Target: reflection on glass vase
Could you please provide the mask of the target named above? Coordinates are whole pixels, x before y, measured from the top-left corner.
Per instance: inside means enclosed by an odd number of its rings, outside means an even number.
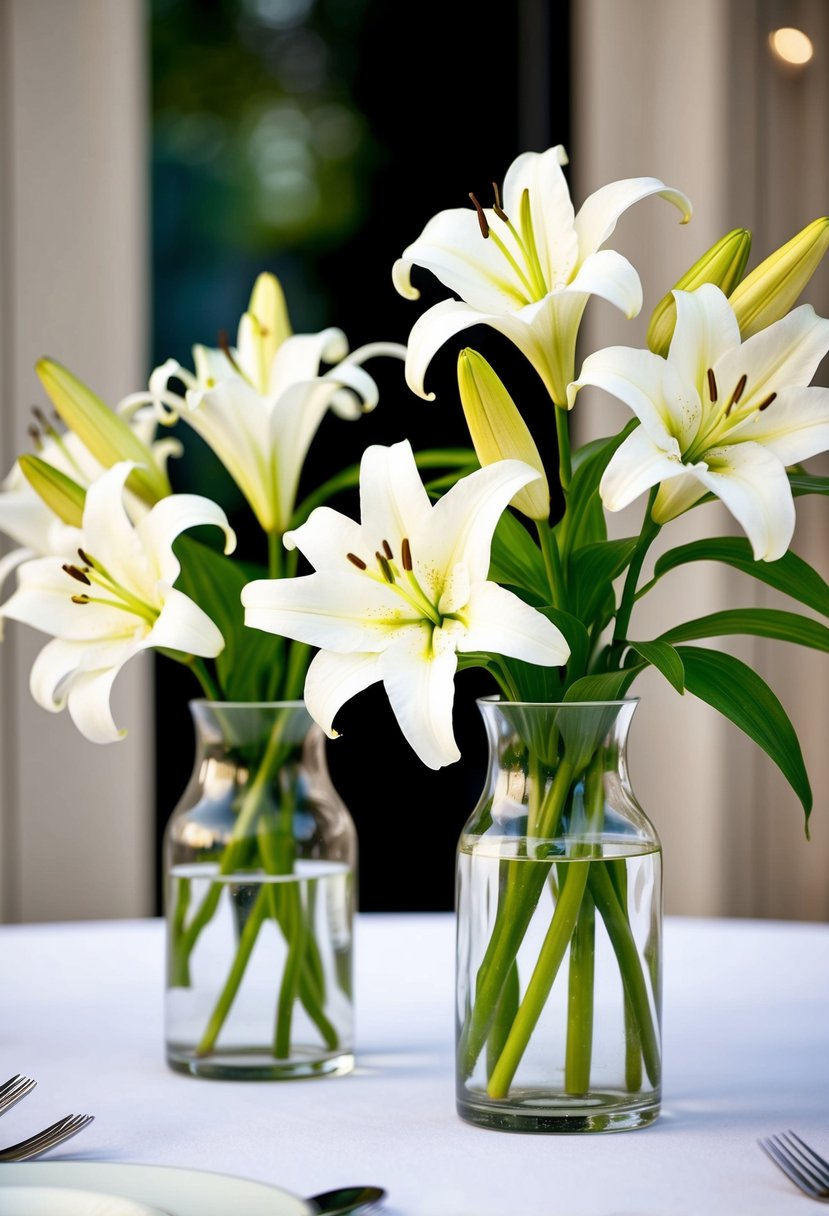
[[[168,1063],[176,1070],[206,1077],[237,1079],[279,1079],[349,1072],[353,1066],[352,993],[352,929],[355,894],[356,838],[352,819],[333,787],[326,766],[324,736],[300,702],[256,704],[197,701],[191,704],[197,743],[195,767],[189,784],[169,823],[165,839],[167,942],[166,1038]]]
[[[489,781],[459,843],[457,903],[457,1095],[459,1115],[474,1124],[514,1131],[563,1132],[635,1129],[655,1120],[660,1107],[661,854],[658,836],[634,798],[628,776],[625,741],[636,702],[538,704],[479,701],[490,745]]]

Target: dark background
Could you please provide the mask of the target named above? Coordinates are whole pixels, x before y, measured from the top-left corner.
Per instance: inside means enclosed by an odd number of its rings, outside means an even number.
[[[149,5],[153,112],[153,366],[172,355],[188,366],[193,342],[215,345],[219,329],[233,334],[258,272],[272,270],[283,282],[295,332],[311,332],[332,324],[343,328],[353,348],[374,340],[405,342],[417,316],[448,293],[425,272],[416,272],[423,299],[415,304],[398,296],[391,283],[391,265],[437,210],[467,204],[470,189],[486,200],[517,154],[569,141],[569,38],[564,5],[556,5],[554,46],[547,0],[494,5],[425,0],[413,7],[376,0],[155,0]],[[485,745],[473,699],[493,690],[484,672],[471,671],[457,680],[455,728],[463,760],[437,773],[425,769],[403,739],[380,686],[347,703],[336,721],[344,737],[327,746],[332,777],[358,825],[361,892],[363,910],[435,910],[452,908],[455,842],[483,784]],[[457,351],[469,343],[489,357],[530,420],[549,402],[534,372],[501,336],[481,327],[448,344],[431,365],[427,386],[439,395],[429,404],[408,393],[398,361],[378,360],[367,365],[382,391],[379,408],[355,424],[327,416],[310,451],[299,493],[359,458],[364,446],[409,438],[415,448],[469,444],[454,380]],[[200,692],[177,666],[159,659],[156,665],[158,839],[189,775],[194,747],[186,699]],[[243,499],[213,456],[188,428],[186,459],[170,463],[174,489],[203,492],[229,505],[244,548],[259,539],[246,528]],[[345,495],[331,505],[357,516],[356,497]]]

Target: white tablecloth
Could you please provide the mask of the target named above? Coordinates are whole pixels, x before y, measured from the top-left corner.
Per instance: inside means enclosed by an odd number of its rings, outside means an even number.
[[[95,1113],[97,1122],[60,1153],[98,1160],[180,1165],[222,1171],[268,1181],[304,1195],[339,1185],[370,1182],[389,1189],[389,1216],[804,1216],[811,1206],[758,1150],[757,1136],[791,1127],[829,1156],[829,926],[737,921],[669,920],[666,927],[664,1022],[665,1086],[663,1114],[652,1127],[629,1133],[574,1136],[517,1135],[479,1129],[461,1123],[454,1110],[452,1026],[453,932],[450,915],[360,916],[357,939],[358,1070],[349,1077],[282,1083],[233,1083],[192,1079],[168,1071],[162,1056],[163,931],[160,921],[0,927],[0,1081],[19,1071],[38,1078],[38,1089],[0,1122],[0,1143],[17,1139],[71,1110]]]

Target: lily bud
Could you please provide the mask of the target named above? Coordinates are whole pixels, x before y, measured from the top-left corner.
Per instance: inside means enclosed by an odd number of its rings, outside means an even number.
[[[269,369],[277,350],[292,333],[283,290],[277,278],[271,273],[262,273],[257,278],[250,299],[248,311],[255,319],[258,324],[260,337],[263,347],[263,361]]]
[[[520,459],[538,471],[540,477],[520,490],[511,501],[511,505],[533,520],[547,520],[550,509],[549,486],[539,453],[531,434],[507,390],[486,360],[474,350],[466,349],[459,354],[458,377],[460,396],[474,448],[482,466],[506,459]]]
[[[692,291],[706,283],[714,284],[727,296],[733,291],[742,278],[749,255],[751,244],[751,233],[745,229],[734,229],[719,240],[688,269],[654,309],[647,332],[647,344],[651,351],[663,357],[667,356],[676,323],[676,307],[673,290]]]
[[[42,358],[36,365],[36,371],[55,409],[68,428],[75,433],[92,455],[106,468],[122,461],[129,461],[137,466],[130,475],[129,488],[145,501],[151,504],[171,493],[170,483],[162,470],[156,465],[152,453],[124,419],[113,411],[90,389],[64,367],[51,359]]]
[[[51,465],[34,455],[26,454],[19,457],[18,464],[27,480],[46,506],[66,524],[80,528],[82,523],[83,510],[85,501],[85,490],[70,478]]]
[[[823,217],[815,220],[753,270],[736,288],[731,295],[729,301],[736,314],[743,340],[751,336],[781,318],[790,311],[822,259],[829,245],[829,217]]]

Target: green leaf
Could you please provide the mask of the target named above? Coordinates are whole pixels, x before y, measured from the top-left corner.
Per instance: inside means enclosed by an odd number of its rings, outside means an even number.
[[[565,702],[580,701],[609,701],[618,700],[624,697],[633,681],[644,668],[645,664],[640,664],[623,670],[586,676],[574,681],[566,691],[563,698]]]
[[[34,455],[24,454],[18,460],[19,467],[32,487],[47,507],[66,524],[75,527],[81,528],[85,499],[85,490],[70,478],[51,465]]]
[[[75,433],[92,455],[107,469],[119,461],[133,461],[138,467],[131,473],[127,484],[139,497],[151,504],[172,492],[167,476],[155,463],[152,453],[124,419],[107,406],[99,397],[72,373],[55,361],[43,358],[37,362],[36,371],[55,409],[68,428]]]
[[[211,618],[220,630],[225,640],[225,647],[215,660],[216,672],[224,699],[231,701],[253,701],[278,699],[284,677],[286,640],[245,626],[241,595],[242,588],[252,579],[266,577],[265,569],[230,558],[189,536],[178,538],[174,547],[182,568],[175,586],[195,601]]]
[[[591,449],[585,457],[583,448],[574,455],[573,462],[574,471],[567,497],[567,509],[556,529],[563,560],[567,560],[571,552],[583,546],[604,540],[606,536],[604,511],[597,491],[603,474],[612,456],[624,440],[638,424],[638,419],[633,419],[618,435],[595,441],[584,447]]]
[[[544,667],[514,659],[501,658],[501,661],[508,672],[520,699],[528,701],[552,702],[562,698],[564,670],[560,668]],[[589,658],[590,642],[587,630],[579,619],[567,612],[548,606],[544,606],[537,609],[559,628],[570,648],[570,656],[567,666],[567,672],[581,672],[585,670]]]
[[[568,581],[568,592],[572,609],[575,615],[590,625],[612,591],[612,582],[629,564],[639,538],[634,537],[612,541],[605,541],[584,546],[575,551],[571,556]]]
[[[823,651],[829,651],[829,629],[821,623],[800,615],[774,609],[750,608],[723,611],[692,620],[672,628],[661,635],[661,640],[674,644],[696,639],[741,634],[767,637],[790,642]]]
[[[797,735],[782,705],[772,690],[750,667],[731,655],[697,647],[683,646],[677,649],[684,663],[686,688],[694,695],[711,705],[757,743],[777,765],[802,803],[807,819],[812,808],[812,794]]]
[[[797,555],[790,551],[774,562],[755,561],[747,541],[740,538],[716,538],[696,541],[673,549],[659,557],[654,567],[654,581],[673,569],[690,562],[704,560],[721,561],[789,595],[824,615],[829,617],[829,586],[817,572]]]
[[[547,577],[543,559],[540,549],[521,522],[509,511],[504,511],[494,533],[491,551],[489,578],[494,581],[523,589],[531,593],[537,604],[546,604],[550,599]]]
[[[685,690],[685,676],[683,663],[678,653],[673,646],[664,640],[657,639],[652,641],[640,642],[630,641],[629,646],[647,662],[658,670],[682,696]]]
[[[790,472],[788,476],[791,489],[794,496],[801,496],[809,494],[818,494],[825,495],[829,494],[829,477],[812,475],[802,472]]]

